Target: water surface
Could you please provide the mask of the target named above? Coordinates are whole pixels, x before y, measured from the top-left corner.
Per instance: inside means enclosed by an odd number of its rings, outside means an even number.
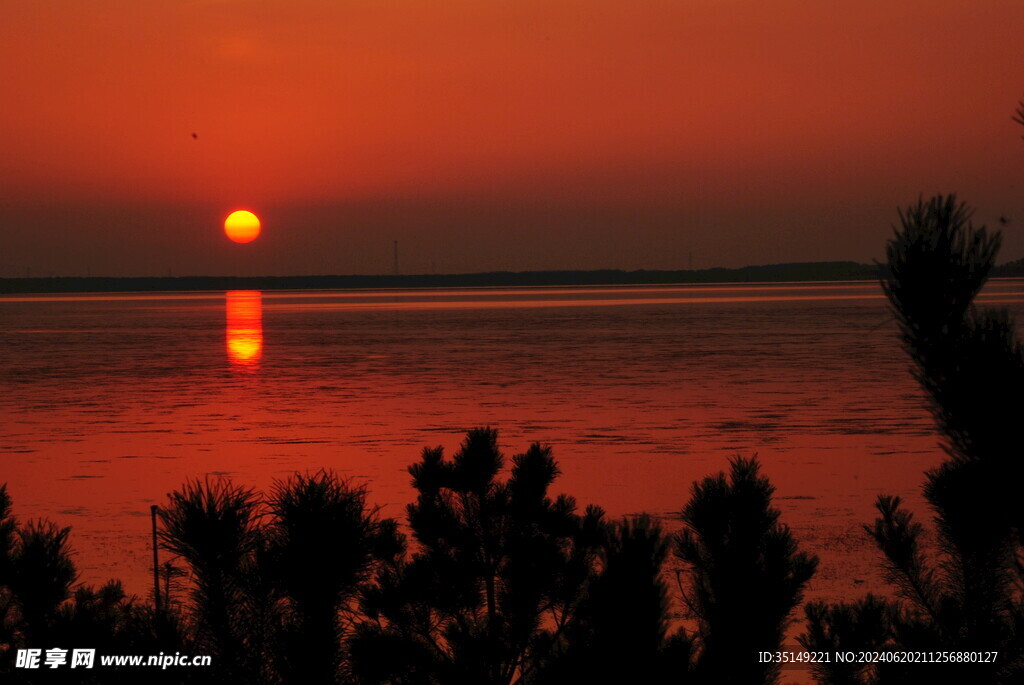
[[[140,594],[147,589],[149,507],[188,478],[221,475],[261,488],[298,470],[328,467],[370,484],[371,500],[396,517],[413,497],[406,468],[426,445],[456,449],[466,428],[495,425],[508,457],[537,441],[551,445],[563,472],[555,488],[619,516],[644,510],[670,519],[686,503],[693,480],[727,468],[730,456],[758,454],[777,489],[776,503],[804,546],[824,559],[810,596],[838,598],[878,588],[877,559],[860,530],[878,493],[902,495],[926,518],[919,494],[923,471],[943,459],[928,415],[876,282],[632,287],[108,294],[0,297],[0,460],[18,514],[22,518],[45,516],[71,527],[82,579],[96,583],[114,575]],[[1023,312],[1024,281],[994,281],[981,299]]]

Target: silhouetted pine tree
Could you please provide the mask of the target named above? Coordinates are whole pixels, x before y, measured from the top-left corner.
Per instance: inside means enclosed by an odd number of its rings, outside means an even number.
[[[299,474],[275,484],[267,502],[254,491],[238,487],[225,480],[187,483],[160,512],[162,543],[191,568],[193,589],[186,626],[193,639],[195,653],[213,655],[214,678],[221,682],[330,684],[346,681],[347,638],[356,619],[356,600],[382,560],[394,564],[405,548],[394,521],[377,517],[377,511],[366,506],[366,491],[338,478],[334,472],[322,470],[313,474]]]
[[[169,503],[159,511],[162,525],[159,535],[164,547],[182,558],[193,571],[193,586],[190,610],[195,642],[212,660],[214,668],[220,678],[230,682],[260,682],[267,657],[251,637],[263,634],[262,618],[252,608],[264,603],[252,596],[253,585],[259,582],[255,553],[263,543],[259,525],[259,499],[252,490],[234,486],[225,480],[189,481],[181,490],[171,493]]]
[[[901,682],[914,677],[951,682],[1016,682],[1024,680],[1024,660],[1021,599],[1020,532],[1024,511],[1018,502],[1023,465],[1020,459],[1018,419],[1024,414],[1024,359],[1012,319],[1003,311],[978,311],[971,304],[987,279],[1000,244],[1000,236],[970,224],[971,210],[952,196],[938,196],[912,206],[900,214],[901,226],[887,247],[889,274],[883,285],[901,329],[904,346],[914,363],[914,374],[927,395],[949,459],[927,473],[924,494],[934,513],[937,551],[929,556],[922,547],[922,528],[896,497],[878,497],[879,518],[866,529],[884,555],[887,572],[900,600],[881,612],[888,647],[902,649],[1000,652],[993,664],[949,664],[933,667],[889,665],[847,676],[863,682]],[[869,630],[861,622],[876,626],[879,616],[845,604],[828,607],[817,604],[808,606],[809,630],[802,640],[809,649],[855,641]],[[830,674],[822,674],[823,681],[832,682]]]
[[[15,599],[19,617],[20,631],[26,643],[34,644],[48,640],[55,624],[61,604],[70,597],[73,584],[77,577],[68,540],[70,529],[58,527],[50,521],[33,520],[16,528],[16,540],[11,557],[10,571],[6,584]]]
[[[110,581],[98,589],[88,586],[81,586],[75,589],[72,599],[62,605],[46,647],[60,646],[69,650],[69,662],[72,647],[96,649],[96,660],[102,655],[121,654],[172,654],[176,653],[195,654],[194,646],[187,643],[174,616],[155,617],[152,608],[138,606],[135,598],[126,595],[119,581]],[[57,682],[72,682],[84,684],[139,683],[139,668],[95,668],[94,669],[56,670],[51,674]],[[209,674],[202,669],[184,674],[170,670],[146,674],[146,683],[203,683]]]
[[[526,453],[516,456],[510,477],[504,482],[497,480],[505,461],[497,446],[497,432],[490,429],[472,429],[451,461],[445,460],[441,448],[424,450],[421,461],[409,468],[419,497],[408,509],[408,523],[418,544],[410,561],[397,562],[380,574],[380,588],[367,594],[363,607],[370,621],[362,625],[352,645],[353,672],[361,683],[442,683],[446,685],[503,685],[530,680],[576,619],[581,589],[590,574],[602,531],[600,510],[590,509],[582,516],[575,513],[575,501],[563,495],[551,500],[547,491],[559,472],[549,450],[534,443]]]
[[[723,473],[694,484],[691,499],[682,512],[684,530],[677,536],[675,554],[684,564],[687,581],[684,598],[692,618],[698,621],[697,643],[699,647],[694,673],[701,683],[769,684],[778,681],[779,665],[758,662],[757,652],[779,650],[793,608],[801,601],[803,589],[816,570],[817,558],[798,551],[797,542],[786,525],[779,523],[779,511],[770,506],[774,488],[766,477],[760,475],[757,459],[734,458],[728,478]]]
[[[810,651],[828,653],[830,660],[817,662],[810,666],[816,681],[832,685],[859,685],[870,681],[878,666],[863,661],[839,662],[834,655],[838,652],[852,651],[856,653],[880,651],[891,646],[892,620],[891,614],[895,608],[889,601],[868,594],[865,598],[849,604],[828,605],[821,602],[809,603],[806,607],[807,631],[797,639]]]
[[[69,676],[65,671],[14,669],[16,650],[61,648],[70,650],[74,648],[94,648],[98,654],[154,653],[181,644],[156,640],[152,613],[136,606],[124,593],[119,582],[111,581],[97,590],[88,586],[73,586],[77,576],[69,543],[69,530],[46,521],[33,521],[21,526],[11,514],[11,501],[5,485],[0,485],[0,680],[5,683],[47,683],[51,682],[102,683],[136,682],[139,674],[115,669],[79,670]],[[159,673],[148,679],[155,683],[168,682],[168,674]]]
[[[0,488],[0,643],[11,646],[15,645],[16,615],[15,599],[9,588],[12,567],[17,525],[11,511],[11,500],[5,483]],[[0,673],[4,673],[4,665],[0,664]]]
[[[269,507],[273,517],[269,525],[269,553],[273,561],[273,576],[287,602],[281,641],[282,652],[279,669],[284,681],[317,684],[339,682],[345,654],[344,649],[351,626],[357,621],[357,595],[379,560],[394,562],[404,551],[404,544],[392,519],[379,520],[376,511],[366,507],[366,490],[339,479],[334,473],[322,470],[312,475],[298,474],[274,487]]]
[[[554,651],[532,681],[538,685],[558,685],[569,682],[611,682],[628,683],[685,682],[691,663],[692,642],[682,629],[671,632],[669,595],[664,576],[670,541],[646,514],[605,526],[605,536],[600,549],[599,569],[593,572],[578,605],[576,619],[566,627],[562,651]]]

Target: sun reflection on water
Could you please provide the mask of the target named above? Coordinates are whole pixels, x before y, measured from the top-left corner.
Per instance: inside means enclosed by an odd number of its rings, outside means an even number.
[[[260,291],[228,291],[226,297],[226,347],[229,360],[233,367],[250,369],[258,367],[262,352],[263,339],[262,324],[262,295]]]

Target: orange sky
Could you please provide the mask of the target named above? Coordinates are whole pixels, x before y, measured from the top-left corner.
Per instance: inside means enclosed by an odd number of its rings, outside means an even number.
[[[562,268],[683,268],[691,251],[697,267],[804,260],[871,259],[880,255],[897,207],[926,194],[955,191],[978,208],[978,219],[1012,218],[1002,259],[1024,256],[1024,130],[1009,118],[1024,93],[1024,4],[1018,0],[822,2],[818,0],[510,0],[186,1],[39,0],[7,6],[0,32],[0,275],[126,275],[363,273],[391,271],[391,240],[400,240],[403,272]],[[265,233],[250,246],[231,245],[219,230],[224,215],[242,206],[262,217]]]

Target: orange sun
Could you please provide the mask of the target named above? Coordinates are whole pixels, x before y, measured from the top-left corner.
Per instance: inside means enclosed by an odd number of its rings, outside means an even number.
[[[224,231],[228,238],[237,243],[249,243],[256,239],[260,234],[261,226],[259,218],[252,212],[245,210],[238,210],[231,213],[224,221]]]

